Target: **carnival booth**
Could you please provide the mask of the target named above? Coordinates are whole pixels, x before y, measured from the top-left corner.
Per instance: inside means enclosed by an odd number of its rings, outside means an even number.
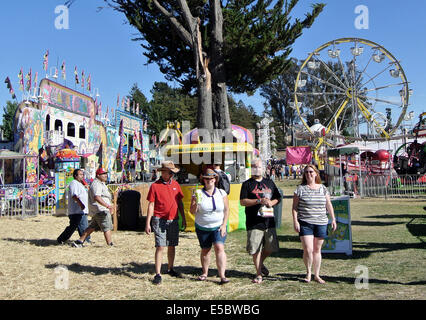
[[[66,192],[66,188],[73,179],[73,174],[74,170],[80,168],[80,158],[75,150],[66,148],[58,151],[55,155],[55,185],[56,189],[55,192],[57,201],[56,204],[56,215],[66,214],[67,206]]]
[[[241,188],[241,183],[250,177],[250,172],[252,155],[254,150],[251,144],[247,143],[211,143],[207,144],[188,144],[165,146],[164,157],[170,159],[180,167],[182,171],[188,174],[188,183],[180,185],[184,195],[183,201],[186,220],[187,225],[185,231],[195,231],[195,217],[189,211],[192,194],[197,189],[201,189],[202,187],[198,180],[205,164],[218,163],[225,163],[225,167],[221,170],[226,171],[226,167],[227,159],[234,159],[234,164],[237,174],[231,179],[229,199],[229,206],[230,210],[228,226],[228,232],[240,229],[245,229],[245,214],[244,207],[241,206],[239,197]]]

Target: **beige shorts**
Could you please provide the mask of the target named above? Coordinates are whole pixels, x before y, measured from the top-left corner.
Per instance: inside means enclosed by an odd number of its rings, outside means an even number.
[[[113,230],[112,218],[110,213],[106,211],[102,211],[97,213],[92,216],[92,219],[89,225],[89,228],[92,228],[96,230],[96,231],[100,230],[103,232],[105,232]]]
[[[275,228],[270,229],[262,230],[257,229],[247,230],[247,244],[246,249],[249,254],[252,255],[258,252],[260,252],[264,249],[270,252],[278,252],[279,248],[278,240]]]

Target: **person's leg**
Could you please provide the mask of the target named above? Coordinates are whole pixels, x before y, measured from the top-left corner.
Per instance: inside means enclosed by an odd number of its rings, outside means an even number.
[[[324,240],[323,238],[319,238],[315,237],[313,241],[313,256],[314,276],[314,280],[320,283],[325,283],[325,281],[324,280],[320,278],[319,273],[320,275],[321,261],[322,261],[321,250]]]
[[[164,249],[166,247],[156,247],[155,256],[155,271],[156,275],[162,274],[161,273],[161,268],[162,260]]]
[[[278,237],[277,237],[275,228],[269,228],[271,229],[267,229],[264,233],[264,244],[261,256],[260,266],[262,275],[267,276],[269,275],[269,271],[264,264],[265,259],[270,256],[273,252],[278,252],[279,248]]]
[[[224,248],[224,244],[219,242],[214,244],[215,253],[216,257],[216,264],[218,269],[218,273],[221,280],[226,279],[225,275],[227,258],[226,255]]]
[[[201,250],[200,257],[202,269],[202,275],[200,276],[200,280],[204,280],[208,275],[208,271],[210,263],[211,255],[211,248],[202,248]]]
[[[313,248],[314,236],[312,235],[306,235],[304,236],[300,236],[303,248],[303,259],[306,269],[307,273],[305,279],[303,279],[307,282],[311,282],[311,272],[313,261]]]
[[[95,231],[95,228],[89,227],[84,231],[84,232],[80,238],[79,237],[79,241],[84,242],[87,238],[88,237],[89,237],[91,233]]]
[[[260,260],[261,262],[261,257],[263,249],[263,236],[264,232],[261,230],[254,229],[252,230],[248,230],[247,235],[247,248],[246,246],[247,251],[252,257],[253,263],[255,267],[256,271],[256,276],[253,282],[256,283],[262,283],[261,267]]]
[[[262,255],[261,251],[259,251],[252,255],[253,262],[256,270],[256,277],[262,277],[261,272],[261,255]]]
[[[167,254],[168,258],[168,271],[173,270],[174,265],[175,253],[175,246],[168,246],[168,250]]]
[[[87,215],[85,214],[83,215],[79,215],[79,221],[77,229],[80,237],[82,236],[84,232],[88,227],[88,222]],[[90,236],[87,236],[85,240],[88,241],[90,241]]]
[[[266,270],[268,269],[264,266],[264,263],[265,259],[271,255],[272,251],[269,251],[264,248],[262,251],[260,258],[260,266],[261,274],[264,274],[266,277],[269,273],[270,272]],[[266,271],[267,272],[262,272],[262,271]]]
[[[110,245],[112,244],[112,234],[111,230],[107,230],[109,231],[105,231],[104,234],[105,239],[107,244]]]
[[[80,219],[79,218],[80,215],[74,215],[76,214],[72,215],[69,215],[69,224],[65,229],[56,240],[60,243],[62,243],[66,241],[70,238],[77,228],[79,224]]]
[[[171,222],[166,223],[167,227],[166,228],[166,237],[168,249],[168,272],[172,271],[171,275],[178,276],[173,270],[176,250],[175,249],[177,245],[178,247],[179,233],[179,228],[178,219],[175,220]]]

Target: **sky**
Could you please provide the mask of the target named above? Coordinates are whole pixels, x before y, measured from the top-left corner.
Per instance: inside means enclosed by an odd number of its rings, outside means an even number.
[[[88,95],[88,90],[74,85],[74,67],[77,67],[80,79],[82,69],[87,77],[90,73],[92,81],[92,90],[98,90],[103,107],[115,107],[118,93],[121,97],[128,94],[132,85],[136,83],[150,101],[153,82],[166,81],[155,64],[147,65],[140,43],[130,40],[137,36],[137,31],[126,23],[125,16],[109,8],[98,11],[97,7],[104,6],[103,0],[75,0],[68,10],[68,24],[59,18],[64,17],[64,11],[58,11],[65,0],[17,0],[0,2],[0,39],[1,43],[0,60],[0,117],[3,112],[2,108],[11,97],[4,81],[8,76],[20,102],[23,97],[19,87],[18,73],[22,67],[25,76],[31,67],[33,77],[37,71],[39,82],[46,74],[42,66],[44,52],[49,49],[49,69],[60,66],[65,60],[66,68],[66,84],[60,77],[57,81]],[[420,113],[426,111],[426,39],[424,35],[426,28],[426,0],[323,0],[326,6],[311,28],[304,30],[302,35],[295,42],[291,56],[304,60],[308,54],[323,44],[335,39],[347,37],[355,37],[370,40],[382,46],[395,56],[400,63],[413,90],[407,112],[413,111],[416,119]],[[262,114],[265,101],[258,91],[253,96],[234,95],[234,98],[252,106],[258,114]],[[302,19],[314,1],[300,0],[291,17]],[[171,82],[169,86],[178,87],[178,82]],[[62,22],[63,29],[57,22]]]

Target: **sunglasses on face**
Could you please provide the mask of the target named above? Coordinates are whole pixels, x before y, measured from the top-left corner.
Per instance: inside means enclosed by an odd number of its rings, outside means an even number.
[[[204,180],[214,180],[216,178],[204,178]]]

